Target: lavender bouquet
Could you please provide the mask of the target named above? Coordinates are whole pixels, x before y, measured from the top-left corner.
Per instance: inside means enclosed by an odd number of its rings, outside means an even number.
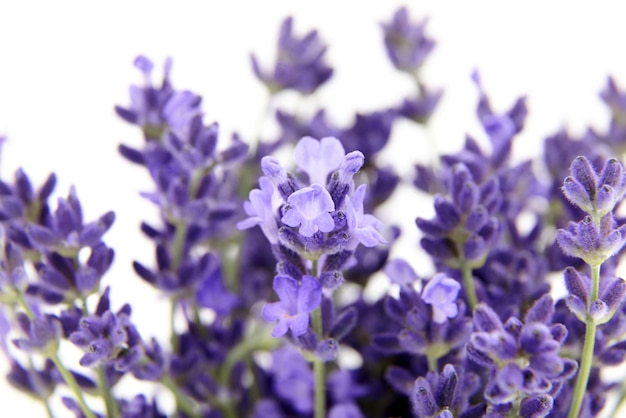
[[[175,87],[171,59],[159,65],[142,55],[133,61],[144,82],[131,86],[129,100],[114,107],[120,121],[137,127],[143,140],[139,145],[120,144],[118,154],[151,180],[151,188],[140,195],[153,204],[154,214],[139,226],[154,260],[132,262],[135,277],[159,294],[170,310],[163,338],[145,333],[130,307],[140,295],[114,292],[119,283],[105,279],[116,254],[105,242],[117,216],[112,211],[85,220],[76,188],[52,203],[56,175],[35,186],[22,168],[0,183],[0,346],[9,367],[7,381],[18,391],[41,404],[42,416],[108,417],[305,418],[415,417],[424,418],[616,416],[626,397],[626,385],[608,372],[626,361],[626,282],[618,276],[620,255],[626,240],[626,223],[619,210],[626,193],[626,171],[619,160],[626,142],[626,96],[611,77],[600,95],[612,113],[609,127],[575,137],[562,130],[544,140],[543,159],[516,160],[513,146],[527,119],[527,98],[521,97],[503,111],[492,106],[478,71],[471,76],[479,97],[475,115],[488,141],[484,144],[469,135],[460,149],[415,163],[410,177],[378,158],[388,147],[392,129],[400,123],[426,128],[445,92],[427,81],[421,72],[436,44],[427,32],[427,22],[401,8],[381,24],[382,44],[398,76],[410,80],[411,89],[389,106],[358,114],[342,125],[311,99],[333,76],[324,39],[315,31],[299,34],[291,17],[281,23],[274,63],[254,54],[249,58],[255,77],[268,89],[268,117],[276,129],[248,138],[235,134],[225,140],[216,121],[207,122],[199,94]],[[405,187],[413,188],[432,210],[414,214],[415,258],[394,256],[394,249],[407,231],[389,215],[388,203],[401,204]],[[415,272],[419,253],[434,272],[423,278]],[[304,111],[281,103],[290,94],[313,110]]]

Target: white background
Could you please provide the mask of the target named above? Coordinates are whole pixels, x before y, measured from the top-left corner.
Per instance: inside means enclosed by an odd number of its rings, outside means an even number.
[[[142,141],[138,130],[124,123],[112,112],[115,104],[128,105],[128,85],[142,81],[131,61],[140,53],[152,58],[158,67],[168,55],[174,59],[172,79],[176,87],[189,89],[203,95],[207,122],[219,121],[224,140],[237,130],[248,141],[256,135],[266,98],[264,88],[252,77],[248,53],[255,51],[265,66],[271,61],[280,21],[289,14],[295,17],[294,31],[301,34],[315,28],[330,45],[327,58],[336,71],[332,81],[322,88],[315,100],[328,109],[328,115],[339,123],[349,121],[355,111],[372,111],[395,103],[411,89],[411,82],[392,68],[385,57],[380,22],[389,20],[401,1],[358,2],[321,0],[306,2],[272,1],[110,1],[104,2],[54,1],[0,1],[0,133],[9,137],[2,151],[0,174],[9,181],[17,167],[23,167],[37,186],[54,170],[59,178],[56,195],[65,195],[70,185],[75,185],[84,207],[86,221],[112,209],[118,217],[106,240],[117,251],[115,264],[104,283],[113,285],[112,297],[115,307],[132,300],[135,318],[144,337],[158,334],[166,325],[167,312],[161,310],[154,293],[135,276],[131,268],[132,259],[152,263],[152,247],[138,235],[139,221],[156,218],[154,208],[138,196],[139,190],[150,190],[150,182],[143,170],[122,160],[116,149],[119,143],[140,146]],[[589,124],[601,130],[607,125],[608,112],[597,96],[610,73],[626,88],[626,25],[622,24],[626,7],[616,2],[527,1],[521,2],[477,1],[425,1],[406,2],[414,19],[430,16],[427,32],[438,42],[422,73],[427,85],[446,89],[444,97],[427,131],[401,122],[393,132],[391,148],[381,159],[393,162],[403,174],[410,175],[413,162],[430,159],[433,150],[456,150],[467,132],[484,139],[475,119],[477,92],[469,77],[472,70],[478,68],[495,109],[506,110],[520,94],[528,95],[529,119],[513,150],[518,157],[536,155],[544,138],[562,128],[579,135]],[[397,255],[419,254],[413,223],[415,216],[430,216],[422,211],[415,197],[407,188],[399,198],[403,209],[384,212],[408,228]],[[0,388],[0,416],[44,416],[41,407],[1,383]],[[430,274],[430,267],[411,259],[420,275]],[[0,373],[6,372],[6,363],[1,360]],[[57,416],[70,416],[62,408]]]

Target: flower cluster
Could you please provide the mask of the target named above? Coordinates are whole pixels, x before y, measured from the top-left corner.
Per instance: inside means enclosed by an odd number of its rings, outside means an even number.
[[[275,138],[262,133],[247,141],[234,132],[230,141],[222,141],[217,122],[206,122],[200,95],[174,87],[171,60],[165,61],[161,83],[153,82],[154,63],[142,55],[134,60],[144,82],[130,88],[130,104],[114,108],[120,119],[140,129],[139,143],[118,145],[120,156],[146,172],[153,188],[139,194],[154,205],[158,218],[139,227],[154,250],[154,262],[134,261],[131,269],[171,307],[166,338],[146,335],[133,313],[141,308],[133,294],[117,309],[111,299],[120,282],[102,282],[114,262],[114,251],[104,240],[117,218],[112,210],[87,222],[75,187],[52,203],[56,177],[53,173],[36,189],[22,168],[8,181],[0,180],[0,349],[8,362],[7,382],[40,403],[49,416],[132,418],[184,417],[189,418],[345,418],[388,417],[448,418],[571,417],[619,416],[618,408],[626,401],[626,386],[605,373],[605,368],[623,365],[626,360],[626,280],[618,277],[626,227],[620,207],[626,195],[626,171],[620,159],[626,149],[626,97],[612,77],[600,95],[612,113],[609,128],[573,139],[564,129],[545,139],[542,159],[518,161],[512,151],[528,115],[525,96],[517,98],[505,112],[494,108],[478,72],[467,76],[478,92],[476,117],[485,134],[485,144],[468,135],[461,149],[415,165],[415,175],[405,178],[378,157],[387,146],[398,121],[423,130],[444,92],[424,80],[422,71],[437,42],[427,35],[427,19],[415,20],[402,7],[381,25],[381,42],[395,72],[413,83],[403,97],[386,107],[357,113],[344,127],[332,121],[330,111],[322,107],[311,113],[290,111],[279,102],[285,90],[307,105],[334,73],[325,56],[328,47],[315,30],[298,36],[291,16],[280,27],[275,63],[266,70],[252,54],[252,72],[265,86],[278,130]],[[404,205],[402,183],[433,205],[433,217],[412,213],[420,239],[413,252],[430,258],[434,272],[426,277],[417,271],[424,266],[393,254],[403,230],[379,211],[388,202]],[[157,391],[129,390],[136,381]],[[167,391],[174,402],[162,402],[161,391]],[[292,154],[293,164],[281,159]]]

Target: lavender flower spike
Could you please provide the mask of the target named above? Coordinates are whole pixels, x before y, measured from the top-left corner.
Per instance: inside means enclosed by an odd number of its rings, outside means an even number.
[[[407,9],[404,7],[396,11],[391,22],[382,25],[384,32],[384,41],[388,56],[395,67],[399,70],[412,73],[418,70],[422,65],[427,56],[435,46],[435,42],[425,35],[425,28],[427,20],[416,23],[410,21]]]
[[[261,314],[262,318],[268,321],[278,321],[276,326],[271,335],[277,337],[285,335],[290,328],[294,336],[299,336],[305,334],[308,328],[309,320],[309,314],[319,307],[321,303],[321,285],[318,280],[311,276],[306,275],[302,277],[301,285],[292,277],[285,275],[277,275],[274,279],[273,288],[280,298],[280,302],[270,303],[265,305]]]
[[[458,308],[455,302],[461,287],[458,282],[442,273],[438,273],[427,283],[422,292],[422,299],[433,308],[433,320],[437,323],[441,324],[445,323],[448,318],[454,318],[458,313]]]

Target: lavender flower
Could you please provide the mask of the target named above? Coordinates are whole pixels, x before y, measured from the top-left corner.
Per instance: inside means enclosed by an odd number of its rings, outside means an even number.
[[[255,74],[268,88],[272,93],[287,89],[293,89],[303,94],[311,94],[332,76],[333,71],[324,61],[326,47],[320,39],[316,31],[312,31],[300,38],[293,35],[293,18],[289,17],[282,21],[278,42],[277,60],[272,71],[268,73],[262,70],[255,55],[251,55],[252,66]]]
[[[459,283],[453,279],[447,277],[443,274],[439,273],[434,276],[430,281],[428,281],[422,292],[422,298],[424,302],[432,307],[433,313],[433,321],[440,324],[444,323],[449,318],[454,318],[458,313],[458,308],[455,302],[461,287]]]
[[[617,203],[622,200],[626,191],[626,174],[620,162],[615,159],[611,159],[607,161],[601,174],[597,174],[587,158],[579,156],[572,163],[570,168],[571,176],[566,177],[563,184],[563,193],[570,201],[592,216],[596,220],[602,217],[613,210]]]
[[[599,225],[596,224],[590,216],[585,217],[582,221],[578,223],[570,222],[567,228],[558,230],[556,237],[557,241],[565,253],[568,255],[581,258],[588,264],[594,266],[598,266],[619,251],[623,247],[626,242],[626,224],[616,228],[614,219],[612,214],[608,213],[600,219]]]
[[[484,304],[477,305],[474,314],[474,326],[476,330],[472,335],[467,347],[468,354],[473,361],[491,370],[490,377],[484,396],[494,404],[504,404],[510,402],[519,396],[550,394],[552,390],[571,377],[576,372],[576,363],[572,360],[559,356],[559,350],[567,335],[567,330],[563,324],[551,324],[554,311],[553,300],[549,295],[545,295],[527,311],[524,323],[512,316],[503,324],[494,311]]]
[[[267,156],[262,159],[261,167],[265,175],[259,179],[260,189],[251,190],[249,202],[245,203],[244,209],[250,217],[238,223],[240,230],[260,225],[271,244],[282,246],[307,258],[336,255],[345,263],[359,243],[369,247],[387,242],[379,232],[384,226],[374,216],[364,213],[365,185],[354,190],[353,178],[365,162],[362,152],[354,151],[346,154],[339,139],[328,137],[318,141],[306,136],[300,140],[295,149],[295,157],[299,170],[306,174],[306,179],[301,179],[284,169],[276,158]],[[280,262],[284,253],[281,249],[276,255]],[[339,270],[330,263],[327,270]],[[273,182],[274,188],[268,183],[267,178]],[[317,180],[323,183],[310,183]]]
[[[280,297],[280,301],[268,304],[263,308],[262,317],[268,321],[279,321],[271,334],[275,337],[279,337],[286,334],[290,328],[294,336],[299,336],[307,332],[309,323],[309,314],[319,307],[321,300],[321,285],[316,279],[310,276],[303,276],[300,285],[294,278],[284,275],[277,275],[274,279],[274,283],[273,288]]]
[[[426,20],[416,23],[410,22],[408,11],[404,6],[396,11],[391,22],[382,24],[384,32],[384,37],[385,45],[388,56],[395,67],[400,70],[413,73],[420,68],[424,60],[434,47],[434,41],[426,36],[425,32]]]

